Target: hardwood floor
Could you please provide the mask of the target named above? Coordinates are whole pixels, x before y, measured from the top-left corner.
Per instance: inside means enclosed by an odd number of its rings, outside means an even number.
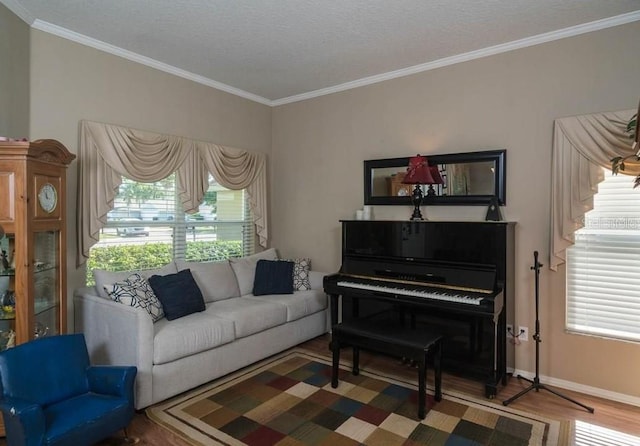
[[[618,441],[611,437],[611,432],[604,433],[604,441],[577,440],[577,446],[585,446],[593,444],[612,446],[640,444],[640,408],[562,389],[558,389],[561,393],[596,409],[593,414],[545,390],[538,392],[531,391],[510,404],[510,408],[542,414],[552,418],[567,419],[586,423],[579,426],[594,430],[590,425],[599,426],[638,438],[629,442]],[[135,418],[128,429],[129,434],[140,439],[139,445],[189,446],[189,444],[172,433],[160,427],[148,419],[143,411],[135,414]],[[416,370],[402,364],[396,359],[384,356],[369,354],[363,351],[360,358],[361,369],[365,370],[369,367],[414,379]],[[443,392],[447,390],[466,393],[479,398],[483,398],[483,387],[481,383],[465,379],[445,373],[443,377]],[[527,381],[511,378],[507,386],[501,389],[495,402],[500,403],[530,385]],[[303,344],[300,347],[323,354],[328,354],[328,334]],[[99,444],[103,446],[119,444],[118,438],[114,438]],[[350,359],[350,354],[347,348],[342,356],[345,359]],[[7,444],[0,440],[0,445]]]

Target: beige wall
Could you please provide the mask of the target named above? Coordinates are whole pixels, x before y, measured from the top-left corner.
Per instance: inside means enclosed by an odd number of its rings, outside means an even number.
[[[4,5],[0,4],[0,136],[19,138],[29,136],[29,60],[30,56],[29,45],[30,35],[29,26],[7,9]]]
[[[640,365],[640,345],[564,333],[564,268],[555,274],[548,269],[550,173],[553,120],[565,116],[635,108],[639,96],[640,62],[637,45],[640,40],[639,22],[481,59],[306,101],[274,108],[271,168],[272,190],[272,244],[287,256],[311,256],[314,269],[334,272],[340,267],[340,219],[353,218],[354,211],[363,206],[363,160],[419,154],[439,154],[497,148],[507,148],[507,207],[502,211],[506,219],[516,221],[516,323],[534,329],[532,255],[537,249],[545,266],[541,274],[541,375],[640,398],[637,376]],[[426,209],[429,219],[484,219],[486,207],[431,206]],[[516,348],[516,368],[534,372],[535,343],[531,341]],[[375,206],[374,217],[409,218],[412,209],[408,206]]]
[[[78,153],[78,122],[83,119],[127,126],[140,129],[183,136],[249,150],[269,153],[271,138],[271,111],[269,107],[192,82],[159,71],[49,34],[34,30],[31,35],[31,139],[52,138],[61,141],[73,153]],[[72,296],[73,289],[84,285],[85,269],[75,269],[76,235],[75,209],[77,181],[77,159],[71,166],[68,173],[68,270],[68,296]]]

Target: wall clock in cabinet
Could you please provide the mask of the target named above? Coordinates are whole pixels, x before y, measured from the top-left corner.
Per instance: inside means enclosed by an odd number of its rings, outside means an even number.
[[[5,234],[0,239],[1,260],[0,267],[0,350],[16,344],[27,342],[41,336],[66,333],[66,287],[66,170],[75,157],[57,140],[46,139],[34,141],[0,141],[0,227]]]

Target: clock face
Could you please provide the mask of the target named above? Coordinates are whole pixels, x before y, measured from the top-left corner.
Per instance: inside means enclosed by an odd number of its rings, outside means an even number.
[[[49,213],[53,212],[57,205],[57,192],[54,186],[49,183],[45,183],[40,189],[38,193],[38,197],[39,203],[43,210]]]

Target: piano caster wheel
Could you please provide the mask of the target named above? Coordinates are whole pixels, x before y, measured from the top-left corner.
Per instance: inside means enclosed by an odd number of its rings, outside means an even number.
[[[414,368],[418,368],[418,366],[417,361],[406,357],[403,357],[401,361],[402,364],[408,366],[406,367]]]

